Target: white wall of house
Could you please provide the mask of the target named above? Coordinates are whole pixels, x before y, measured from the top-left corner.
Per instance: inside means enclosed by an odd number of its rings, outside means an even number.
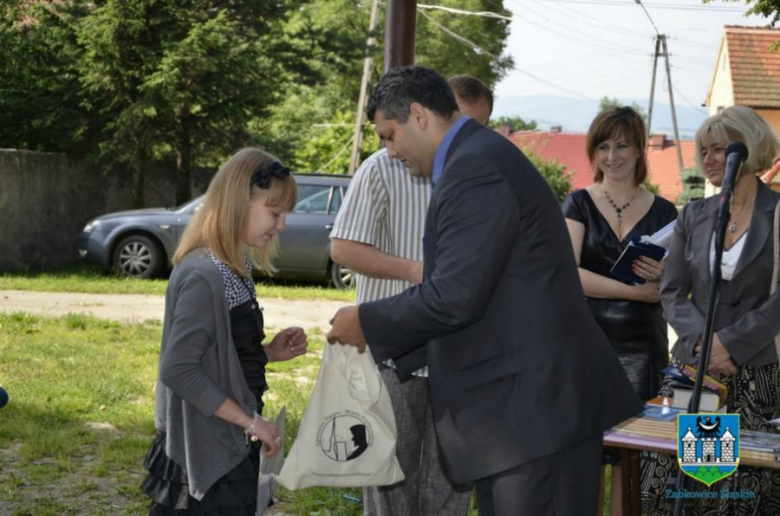
[[[711,116],[734,104],[734,94],[731,70],[729,61],[727,41],[724,34],[721,44],[716,65],[714,72],[707,103],[709,111],[709,115]]]

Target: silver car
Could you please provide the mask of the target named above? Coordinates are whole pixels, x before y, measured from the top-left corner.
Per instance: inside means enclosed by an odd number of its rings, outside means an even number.
[[[128,276],[146,278],[160,276],[170,267],[170,258],[185,227],[203,202],[201,196],[179,207],[171,209],[160,208],[124,211],[104,215],[89,221],[75,241],[80,255],[86,260]],[[354,276],[351,271],[331,261],[329,234],[349,183],[349,177],[317,174],[295,174],[298,190],[298,203],[286,219],[287,230],[280,234],[280,253],[275,262],[281,276],[289,276],[328,279],[338,288],[351,288]]]

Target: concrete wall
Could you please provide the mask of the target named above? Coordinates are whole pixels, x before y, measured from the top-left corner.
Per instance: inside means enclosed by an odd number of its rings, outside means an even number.
[[[97,166],[59,154],[0,149],[0,271],[53,269],[80,261],[74,243],[76,236],[90,219],[103,214],[131,208],[131,187],[130,176],[127,172],[116,171],[106,174]],[[145,207],[175,206],[175,171],[173,166],[155,164],[147,173],[145,187]],[[203,193],[214,171],[198,170],[193,181],[193,196]]]

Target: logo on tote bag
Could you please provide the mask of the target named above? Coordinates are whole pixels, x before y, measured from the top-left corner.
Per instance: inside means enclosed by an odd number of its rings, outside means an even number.
[[[739,414],[679,414],[677,423],[678,445],[678,461],[681,469],[684,473],[709,486],[735,472],[739,463]]]
[[[374,436],[371,426],[363,415],[348,410],[343,412],[336,412],[326,417],[320,426],[317,438],[317,445],[324,454],[332,460],[340,462],[350,461],[359,457],[373,444]]]

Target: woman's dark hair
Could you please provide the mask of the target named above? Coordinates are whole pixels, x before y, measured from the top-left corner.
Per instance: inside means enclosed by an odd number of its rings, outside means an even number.
[[[367,111],[368,118],[374,122],[376,110],[380,110],[385,118],[394,120],[402,124],[406,123],[409,117],[411,104],[416,102],[445,119],[449,119],[458,108],[454,93],[446,80],[434,70],[419,66],[406,66],[393,69],[383,75],[373,90],[369,99]]]
[[[597,147],[606,140],[622,137],[630,144],[636,146],[639,156],[636,164],[635,185],[641,185],[646,181],[648,174],[648,168],[646,152],[647,138],[644,122],[641,115],[631,108],[626,106],[606,110],[598,114],[591,124],[586,138],[586,149],[587,155],[594,169],[594,182],[601,182],[604,176],[603,172],[599,169],[596,163],[596,157]]]

